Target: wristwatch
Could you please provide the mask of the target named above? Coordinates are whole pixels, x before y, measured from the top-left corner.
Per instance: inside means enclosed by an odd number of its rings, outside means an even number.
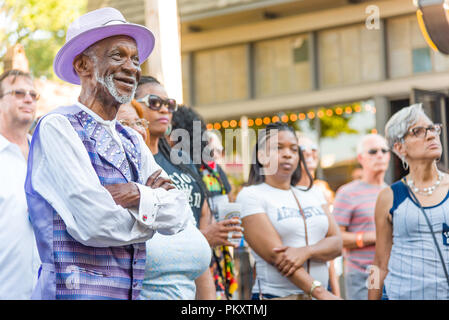
[[[318,287],[321,287],[322,285],[320,281],[316,280],[315,279],[312,283],[311,289],[310,289],[309,293],[309,297],[312,298],[312,294],[314,290]]]

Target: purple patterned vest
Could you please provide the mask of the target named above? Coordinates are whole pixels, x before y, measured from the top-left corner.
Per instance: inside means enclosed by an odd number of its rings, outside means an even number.
[[[28,162],[28,169],[25,188],[30,217],[35,234],[42,263],[39,273],[39,278],[31,299],[137,299],[140,293],[145,269],[146,248],[144,243],[115,247],[89,247],[78,242],[70,236],[66,229],[65,223],[51,205],[34,190],[31,182],[34,143],[39,140],[40,122],[35,130],[31,144]],[[67,107],[62,107],[52,112],[64,115],[68,119],[86,148],[94,168],[102,185],[126,183],[132,180],[139,183],[143,183],[140,173],[141,163],[140,148],[137,138],[118,123],[116,127],[126,154],[120,153],[120,148],[108,132],[89,115],[75,105]]]

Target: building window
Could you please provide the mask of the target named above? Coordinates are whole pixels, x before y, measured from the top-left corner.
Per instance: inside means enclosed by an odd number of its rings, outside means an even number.
[[[412,50],[413,72],[414,73],[427,72],[432,71],[432,64],[431,59],[430,48],[426,47],[427,48],[417,48]]]
[[[230,47],[196,52],[194,55],[194,72],[195,104],[199,105],[212,104],[248,99],[248,72],[247,45],[239,45]]]
[[[380,80],[382,75],[381,70],[381,32],[378,30],[369,30],[363,25],[357,25],[355,26],[345,27],[318,32],[319,61],[320,79],[321,87],[326,88],[372,81]]]
[[[261,41],[254,44],[255,74],[255,94],[257,98],[260,98],[304,91],[311,89],[309,54],[309,37],[305,35],[293,36],[278,39]]]
[[[449,71],[449,58],[441,54],[430,49],[421,32],[415,15],[411,16],[388,19],[387,23],[389,67],[390,78],[394,78],[410,76],[417,74],[436,71]]]

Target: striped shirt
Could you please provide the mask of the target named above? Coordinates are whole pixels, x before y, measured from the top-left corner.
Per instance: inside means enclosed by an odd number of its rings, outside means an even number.
[[[336,221],[340,226],[347,227],[347,231],[352,233],[361,232],[375,231],[374,209],[378,194],[386,185],[380,186],[372,185],[359,180],[355,180],[339,188],[336,194],[333,211]],[[357,270],[365,273],[366,268],[373,263],[375,252],[375,245],[358,248],[345,250],[345,267],[346,271]]]

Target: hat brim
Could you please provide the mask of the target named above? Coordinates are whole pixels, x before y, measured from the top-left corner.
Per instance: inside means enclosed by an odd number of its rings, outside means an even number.
[[[55,74],[61,79],[70,83],[80,85],[80,80],[73,67],[73,62],[76,57],[93,44],[99,41],[113,36],[124,35],[131,37],[136,41],[140,63],[142,64],[149,56],[154,48],[155,40],[154,36],[150,30],[140,25],[128,23],[126,24],[108,25],[91,29],[74,37],[69,41],[58,51],[53,64]]]

